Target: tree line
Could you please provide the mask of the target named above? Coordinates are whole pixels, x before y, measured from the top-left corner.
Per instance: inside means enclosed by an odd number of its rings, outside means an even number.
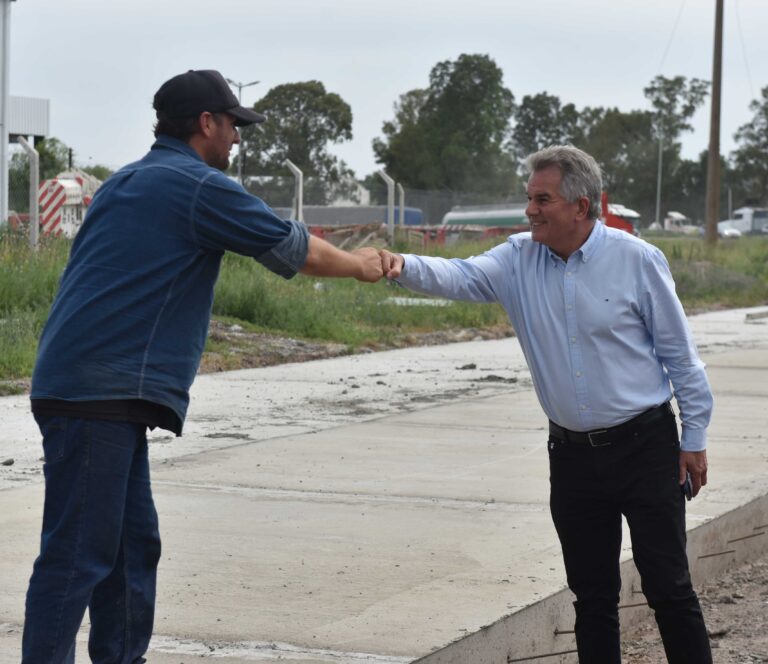
[[[604,172],[605,186],[611,199],[638,210],[646,221],[654,219],[659,151],[662,163],[661,211],[677,210],[696,220],[703,217],[706,180],[707,151],[690,161],[681,156],[683,134],[692,130],[690,120],[709,95],[709,82],[695,78],[657,76],[643,89],[649,108],[624,111],[615,107],[587,106],[580,108],[546,91],[517,99],[503,83],[503,72],[488,54],[462,54],[458,58],[437,63],[431,70],[427,87],[404,92],[394,103],[393,118],[383,123],[381,134],[371,143],[376,162],[407,189],[473,194],[474,200],[492,202],[520,199],[524,196],[523,163],[526,155],[550,144],[573,144],[594,155]],[[269,118],[265,123],[242,128],[242,169],[251,189],[269,201],[290,199],[293,184],[284,160],[289,159],[305,173],[305,203],[322,205],[339,196],[355,197],[356,179],[351,169],[331,152],[333,145],[352,140],[352,109],[346,101],[316,80],[276,85],[252,107]],[[727,158],[721,157],[722,190],[721,219],[727,214],[729,191],[735,208],[745,204],[768,205],[768,85],[749,106],[754,118],[735,132],[737,147]],[[41,180],[64,169],[67,147],[55,138],[41,142]],[[371,189],[381,191],[382,183],[374,173],[360,180]],[[9,165],[22,175],[24,157],[16,154]]]
[[[695,78],[657,76],[643,89],[649,108],[624,111],[614,107],[587,106],[581,109],[546,91],[524,97],[518,102],[503,82],[503,72],[489,55],[463,54],[456,59],[439,62],[430,72],[428,87],[404,92],[394,104],[393,118],[383,123],[381,136],[372,141],[376,160],[392,177],[409,189],[449,192],[469,192],[490,202],[524,197],[523,164],[526,155],[547,145],[571,143],[593,154],[602,168],[610,198],[638,210],[646,221],[654,219],[659,152],[662,158],[661,213],[674,208],[695,220],[703,217],[706,182],[707,151],[692,160],[681,157],[683,134],[692,130],[690,120],[709,95],[709,82]],[[245,152],[244,173],[255,175],[287,176],[280,186],[292,187],[283,159],[290,158],[316,186],[304,196],[307,202],[324,203],[353,175],[345,163],[329,153],[332,145],[351,139],[352,111],[348,103],[316,81],[276,86],[253,107],[268,116],[270,122],[242,130]],[[755,117],[736,132],[737,149],[721,162],[722,179],[721,219],[727,214],[729,189],[735,207],[745,204],[768,204],[768,85],[749,106]],[[371,188],[382,190],[382,183],[374,173],[362,180]]]

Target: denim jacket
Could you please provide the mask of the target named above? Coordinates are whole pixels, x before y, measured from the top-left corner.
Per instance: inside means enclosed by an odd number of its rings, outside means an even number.
[[[209,322],[215,284],[225,250],[250,256],[280,276],[291,278],[304,264],[308,249],[308,230],[300,223],[281,219],[263,202],[219,171],[208,166],[188,144],[161,134],[146,157],[124,167],[107,180],[98,191],[76,237],[56,297],[40,339],[30,398],[75,401],[141,399],[169,407],[183,424],[189,400],[189,390],[199,366]]]

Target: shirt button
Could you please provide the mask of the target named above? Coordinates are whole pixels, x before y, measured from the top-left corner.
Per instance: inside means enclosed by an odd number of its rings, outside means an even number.
[[[571,343],[576,343],[576,339],[575,337],[571,337],[570,339]]]
[[[582,411],[586,410],[587,408],[587,406],[585,405],[581,405],[580,407]]]
[[[567,310],[569,310],[569,311],[573,309],[573,306],[571,305],[567,305]]]
[[[568,271],[567,273],[566,271],[566,276],[570,277],[571,275],[572,277],[572,272]]]
[[[581,377],[582,373],[583,372],[577,371],[576,373],[576,377]]]

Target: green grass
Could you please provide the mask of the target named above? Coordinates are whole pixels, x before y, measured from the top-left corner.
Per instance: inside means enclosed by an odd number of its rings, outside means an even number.
[[[69,242],[55,239],[43,239],[37,252],[30,251],[25,237],[15,232],[7,231],[0,233],[0,317],[14,311],[35,311],[48,308],[55,294],[58,284],[69,250]]]
[[[329,341],[345,344],[353,350],[362,346],[390,345],[409,333],[448,329],[489,327],[506,323],[506,315],[499,305],[456,303],[444,307],[422,306],[395,306],[385,301],[392,296],[420,297],[403,289],[382,282],[371,285],[348,279],[317,279],[299,275],[287,281],[270,273],[251,259],[229,254],[224,259],[214,304],[214,316],[231,321],[242,321],[246,329],[307,339]],[[29,376],[33,366],[37,339],[54,296],[70,245],[67,240],[50,240],[42,243],[37,252],[30,251],[24,238],[6,230],[0,233],[0,379],[10,380]],[[699,238],[658,238],[650,239],[664,251],[670,262],[680,298],[688,311],[714,307],[751,306],[768,303],[768,238],[746,238],[720,243],[710,251]],[[494,239],[484,243],[466,243],[450,247],[431,247],[425,254],[465,257],[479,253],[501,241]]]
[[[249,259],[229,254],[225,258],[214,301],[214,314],[244,320],[254,325],[256,330],[348,344],[353,347],[371,343],[389,343],[404,332],[423,331],[456,327],[482,327],[502,323],[507,319],[500,306],[457,303],[445,307],[417,306],[403,307],[389,304],[385,301],[392,296],[413,296],[406,291],[383,281],[372,285],[348,279],[339,280],[319,279],[299,275],[287,281],[268,272]]]
[[[25,237],[7,230],[0,234],[0,379],[15,379],[29,376],[33,366],[38,338],[57,288],[60,275],[66,260],[69,243],[55,240],[43,241],[37,253],[30,251]]]
[[[43,317],[32,313],[19,313],[11,317],[0,319],[0,379],[17,379],[29,376],[34,363],[38,337],[42,328]]]
[[[709,248],[698,238],[680,238],[672,239],[652,238],[653,242],[664,252],[669,262],[676,283],[678,294],[687,311],[708,307],[741,307],[768,303],[768,238],[758,237],[746,237],[735,240],[720,241],[714,248]]]

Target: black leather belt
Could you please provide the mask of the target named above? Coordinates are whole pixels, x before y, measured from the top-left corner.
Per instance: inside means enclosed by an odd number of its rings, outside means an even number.
[[[613,427],[585,432],[578,432],[565,429],[551,421],[549,423],[549,432],[551,436],[564,442],[589,445],[593,447],[607,446],[633,433],[637,430],[644,428],[661,420],[673,412],[670,403],[666,403],[648,410],[622,424]]]

